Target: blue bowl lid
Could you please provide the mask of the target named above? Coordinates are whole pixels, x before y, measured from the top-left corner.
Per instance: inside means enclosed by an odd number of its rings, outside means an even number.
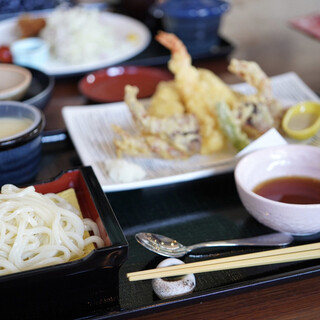
[[[221,0],[167,0],[159,2],[155,7],[155,10],[161,10],[163,15],[180,18],[195,18],[202,17],[219,16],[228,10],[230,5],[228,2]]]

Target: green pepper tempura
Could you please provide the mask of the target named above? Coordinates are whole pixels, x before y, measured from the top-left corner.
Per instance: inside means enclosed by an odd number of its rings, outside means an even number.
[[[220,128],[223,132],[232,145],[239,151],[248,145],[250,141],[247,135],[242,131],[240,126],[237,122],[230,109],[227,103],[223,101],[221,101],[216,104],[216,112],[218,119]]]

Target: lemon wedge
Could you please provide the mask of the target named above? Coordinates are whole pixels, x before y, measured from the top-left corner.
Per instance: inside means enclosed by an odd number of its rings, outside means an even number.
[[[309,138],[313,136],[319,131],[320,127],[320,103],[310,101],[306,101],[298,104],[289,108],[286,112],[282,120],[282,128],[286,134],[290,137],[294,139],[300,140],[304,140]]]

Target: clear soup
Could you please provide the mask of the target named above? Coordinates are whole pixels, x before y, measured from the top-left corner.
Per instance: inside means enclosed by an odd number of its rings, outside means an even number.
[[[5,117],[1,117],[0,120],[0,139],[3,139],[17,134],[25,130],[32,125],[32,120],[27,118],[23,118]]]

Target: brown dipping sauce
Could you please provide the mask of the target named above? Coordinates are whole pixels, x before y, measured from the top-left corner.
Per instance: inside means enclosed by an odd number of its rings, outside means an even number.
[[[320,180],[315,178],[296,176],[291,176],[287,177],[282,177],[268,180],[260,184],[253,189],[253,192],[261,196],[271,200],[287,203],[296,204],[320,204]]]

